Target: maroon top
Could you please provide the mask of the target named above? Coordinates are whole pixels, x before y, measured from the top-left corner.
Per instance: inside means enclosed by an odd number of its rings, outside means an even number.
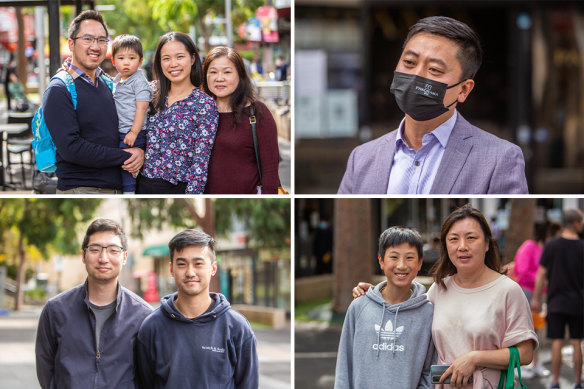
[[[259,177],[253,142],[251,125],[249,121],[249,108],[245,108],[238,126],[234,129],[234,116],[233,112],[219,113],[219,124],[214,145],[208,167],[208,174],[205,194],[256,194],[259,183]],[[256,110],[256,127],[262,172],[262,194],[277,194],[279,154],[276,124],[268,108],[260,101],[255,102]]]

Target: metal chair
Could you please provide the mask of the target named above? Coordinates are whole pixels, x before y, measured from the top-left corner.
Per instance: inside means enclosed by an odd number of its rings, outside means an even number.
[[[6,155],[7,163],[6,169],[8,170],[11,184],[16,184],[13,180],[13,168],[20,168],[23,188],[27,189],[32,187],[32,181],[31,186],[27,186],[26,173],[27,168],[32,171],[34,164],[34,156],[31,143],[32,139],[32,124],[31,124],[34,113],[32,112],[11,112],[8,113],[8,123],[24,123],[28,125],[27,129],[21,133],[17,134],[8,135],[7,140],[7,157]],[[14,156],[19,156],[19,161],[13,161]],[[25,161],[24,154],[28,153],[28,161]]]

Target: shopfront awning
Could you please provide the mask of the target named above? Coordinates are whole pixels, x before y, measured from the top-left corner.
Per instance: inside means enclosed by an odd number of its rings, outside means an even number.
[[[143,256],[160,257],[169,257],[169,250],[168,245],[155,245],[153,246],[149,246],[145,248],[142,254]]]

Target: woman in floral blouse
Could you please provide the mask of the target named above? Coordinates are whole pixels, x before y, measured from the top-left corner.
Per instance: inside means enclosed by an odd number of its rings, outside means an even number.
[[[148,142],[144,166],[138,179],[136,194],[199,194],[204,192],[207,180],[208,165],[216,134],[218,122],[218,111],[214,100],[199,89],[202,82],[202,71],[201,62],[197,48],[189,36],[179,32],[169,32],[162,36],[156,48],[153,66],[153,72],[158,82],[154,93],[147,131]]]

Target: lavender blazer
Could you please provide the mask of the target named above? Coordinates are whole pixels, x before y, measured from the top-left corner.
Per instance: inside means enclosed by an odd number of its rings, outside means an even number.
[[[525,164],[521,148],[482,130],[470,124],[459,113],[442,158],[429,194],[528,194],[528,189],[525,174]],[[394,155],[397,129],[388,134],[359,146],[354,149],[349,157],[346,170],[337,194],[386,194]]]

